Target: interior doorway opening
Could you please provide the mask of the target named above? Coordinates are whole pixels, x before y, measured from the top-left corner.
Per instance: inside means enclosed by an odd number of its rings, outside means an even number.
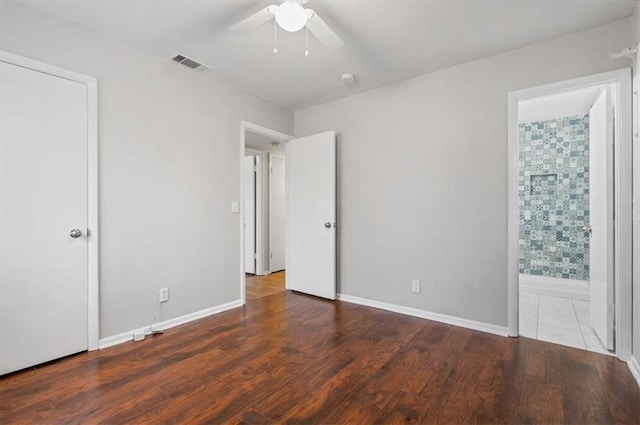
[[[285,273],[286,241],[286,162],[284,145],[292,136],[244,122],[242,128],[242,159],[243,163],[242,188],[242,216],[241,220],[242,244],[242,297],[244,302],[284,291],[286,284]]]
[[[630,157],[631,88],[629,69],[612,72],[510,93],[509,130],[510,173],[509,180],[509,326],[510,336],[523,336],[606,354],[615,354],[624,359],[630,348],[630,329],[631,203],[631,178],[627,163]]]
[[[519,264],[520,293],[519,298],[520,335],[606,354],[615,349],[613,312],[606,311],[615,307],[613,269],[613,153],[616,99],[614,84],[602,84],[527,99],[519,103],[518,115],[519,137]]]

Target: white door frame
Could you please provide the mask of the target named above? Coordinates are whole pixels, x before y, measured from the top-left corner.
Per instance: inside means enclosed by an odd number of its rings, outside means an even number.
[[[262,239],[261,235],[262,229],[262,222],[261,218],[262,214],[261,207],[261,191],[258,185],[261,181],[259,181],[259,169],[260,155],[251,154],[248,148],[245,154],[245,161],[247,157],[253,157],[254,192],[254,221],[253,225],[254,229],[254,271],[256,275],[261,274],[262,266],[262,252],[261,247]],[[246,228],[243,224],[243,228],[246,235]],[[243,186],[243,201],[245,195]],[[245,267],[246,265],[246,251],[245,253]],[[242,222],[246,224],[246,219]]]
[[[518,181],[518,145],[519,141],[518,122],[518,103],[523,100],[568,90],[614,83],[616,88],[616,111],[614,152],[614,207],[615,211],[614,248],[615,323],[616,355],[623,360],[628,360],[631,354],[632,330],[631,326],[632,304],[632,175],[632,92],[631,68],[617,70],[570,80],[509,92],[508,97],[508,276],[508,318],[509,336],[517,337],[519,332],[519,291],[518,262],[519,216]]]
[[[247,130],[286,142],[294,138],[292,135],[283,133],[255,124],[243,120],[240,124],[240,156],[239,161],[240,167],[240,191],[239,195],[240,215],[240,277],[240,291],[242,304],[246,304],[246,280],[245,275],[244,242],[244,198],[243,194],[244,184],[244,172],[245,142],[245,136]]]
[[[271,255],[272,250],[271,246],[272,224],[272,215],[271,213],[273,209],[272,207],[273,201],[272,192],[272,161],[274,156],[284,159],[286,159],[285,153],[270,153],[269,156],[269,209],[269,271],[273,272],[272,260]]]
[[[87,308],[88,316],[88,351],[97,350],[99,346],[99,238],[98,215],[98,125],[97,79],[92,77],[71,71],[55,66],[20,56],[0,49],[0,61],[83,84],[87,87],[87,177],[88,227],[87,231],[88,257],[88,274],[87,278],[88,290]]]
[[[263,188],[264,181],[263,176],[263,155],[265,152],[250,148],[245,148],[245,155],[253,155],[255,158],[256,197],[255,213],[256,217],[255,224],[256,240],[255,244],[256,262],[256,275],[265,275],[270,274],[265,272],[264,260],[263,237],[263,217],[263,201],[264,197]]]

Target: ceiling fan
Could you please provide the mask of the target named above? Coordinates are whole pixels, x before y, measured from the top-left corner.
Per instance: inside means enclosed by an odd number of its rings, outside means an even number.
[[[340,38],[318,15],[315,11],[309,8],[302,7],[309,0],[282,0],[281,4],[277,5],[271,5],[248,17],[231,27],[231,31],[242,34],[249,32],[259,27],[275,18],[274,29],[274,53],[278,53],[277,44],[277,26],[288,32],[296,32],[306,27],[322,44],[330,50],[341,48],[345,44]],[[308,33],[307,35],[307,48],[304,55],[308,55]]]

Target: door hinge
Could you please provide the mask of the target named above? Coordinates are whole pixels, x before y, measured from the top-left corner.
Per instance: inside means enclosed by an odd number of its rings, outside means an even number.
[[[253,254],[254,260],[257,259],[257,253],[255,253]]]
[[[270,256],[270,258],[273,258],[273,254],[271,251]]]

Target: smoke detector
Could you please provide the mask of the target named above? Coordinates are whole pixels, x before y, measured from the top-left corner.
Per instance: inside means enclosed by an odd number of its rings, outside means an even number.
[[[350,87],[354,85],[356,80],[354,75],[351,73],[345,73],[341,75],[341,80],[346,86]]]

